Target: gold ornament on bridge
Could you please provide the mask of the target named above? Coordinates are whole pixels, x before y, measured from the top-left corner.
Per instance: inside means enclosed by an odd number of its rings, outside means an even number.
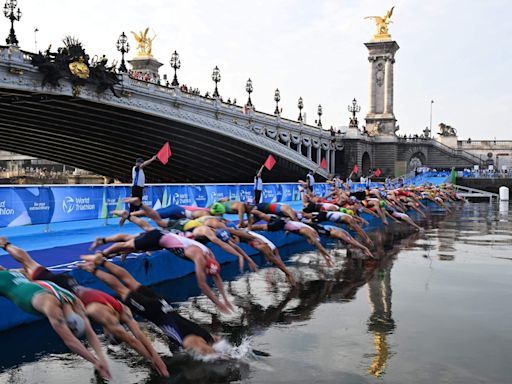
[[[152,39],[147,36],[149,30],[149,26],[148,28],[146,28],[144,32],[141,31],[139,35],[132,31],[131,33],[133,34],[138,44],[137,48],[138,50],[137,56],[142,57],[153,57],[152,52],[152,43],[156,36],[156,34]]]
[[[69,64],[69,69],[72,74],[82,79],[88,79],[89,77],[89,69],[87,65],[84,61],[84,58],[81,56],[78,61],[73,62]]]
[[[364,19],[375,19],[376,24],[377,28],[377,32],[374,36],[374,40],[386,40],[391,38],[391,35],[389,34],[388,27],[389,23],[391,23],[390,19],[392,15],[394,6],[382,17],[378,16],[369,16]]]

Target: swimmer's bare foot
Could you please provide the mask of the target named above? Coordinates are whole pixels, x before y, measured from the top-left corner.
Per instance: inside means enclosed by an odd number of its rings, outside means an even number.
[[[99,237],[97,237],[94,242],[93,242],[89,248],[90,252],[91,251],[97,248],[98,246],[106,244],[105,243],[105,238]]]
[[[6,237],[0,237],[0,248],[2,248],[6,247],[8,242],[8,238]]]
[[[123,199],[123,202],[128,203],[130,204],[138,207],[138,206],[142,205],[140,198],[136,197],[127,197]]]
[[[77,265],[78,268],[86,271],[93,274],[96,269],[96,265],[94,263],[90,262],[84,262],[86,263],[81,263]]]
[[[105,262],[105,258],[104,254],[97,252],[99,253],[97,253],[93,255],[81,255],[80,258],[85,261],[88,262],[89,262],[95,265],[101,265]]]
[[[129,218],[130,214],[127,210],[116,210],[112,211],[112,214],[122,218],[119,220],[119,225],[122,226],[124,225],[125,221]]]

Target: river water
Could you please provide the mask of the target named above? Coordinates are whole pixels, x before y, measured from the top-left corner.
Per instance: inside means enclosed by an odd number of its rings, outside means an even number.
[[[512,223],[509,219],[508,205],[501,206],[484,203],[469,203],[449,213],[433,212],[422,224],[426,231],[412,233],[399,226],[374,231],[371,236],[377,247],[378,261],[364,261],[358,252],[348,252],[332,242],[329,246],[336,255],[337,265],[333,270],[325,268],[316,252],[303,245],[288,247],[280,250],[301,283],[295,290],[289,288],[280,272],[262,263],[259,272],[238,275],[235,264],[223,268],[227,288],[238,309],[233,315],[218,317],[209,301],[199,295],[193,276],[158,286],[157,290],[171,301],[180,303],[180,312],[205,325],[214,332],[221,333],[238,348],[233,352],[240,358],[219,362],[200,362],[185,355],[171,356],[162,337],[147,323],[144,328],[166,360],[173,377],[167,380],[159,379],[146,363],[129,351],[120,347],[107,347],[114,383],[314,383],[512,383],[509,368],[512,362]],[[90,364],[66,352],[46,323],[39,323],[0,334],[0,383],[96,383]],[[247,345],[256,350],[256,354],[247,352]]]

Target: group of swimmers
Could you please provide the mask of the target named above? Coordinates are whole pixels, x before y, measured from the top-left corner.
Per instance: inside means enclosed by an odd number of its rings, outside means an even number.
[[[172,350],[180,348],[202,355],[215,355],[221,352],[222,339],[177,313],[165,299],[133,278],[127,270],[108,260],[120,254],[122,260],[134,251],[145,252],[167,250],[182,258],[194,263],[198,286],[223,314],[235,310],[225,292],[220,272],[221,268],[209,246],[215,245],[238,258],[240,271],[244,271],[245,262],[251,271],[257,270],[256,264],[238,244],[242,242],[255,249],[284,273],[290,285],[297,284],[294,276],[282,261],[278,249],[261,231],[293,233],[303,237],[318,250],[330,268],[334,265],[332,257],[321,243],[321,236],[338,240],[363,253],[366,257],[373,258],[373,244],[363,228],[369,223],[360,214],[365,213],[376,217],[386,226],[390,221],[401,222],[415,230],[421,229],[406,212],[413,210],[425,217],[425,201],[429,200],[445,210],[450,210],[450,203],[463,200],[449,184],[440,187],[426,186],[390,189],[378,188],[355,191],[343,183],[335,183],[327,196],[316,196],[305,184],[301,187],[303,207],[300,212],[283,203],[253,203],[223,199],[206,208],[188,207],[173,205],[157,210],[143,204],[138,197],[127,198],[123,201],[139,208],[133,212],[119,210],[112,213],[120,217],[120,226],[127,220],[138,226],[144,231],[136,235],[124,234],[96,238],[90,248],[94,254],[80,256],[83,262],[79,267],[95,276],[115,292],[117,299],[102,291],[82,286],[70,274],[56,274],[34,261],[26,251],[10,243],[6,237],[0,237],[0,246],[23,267],[19,270],[7,270],[0,266],[0,294],[11,300],[24,311],[47,317],[51,325],[69,349],[92,363],[100,376],[108,380],[111,376],[99,339],[92,328],[89,319],[102,326],[106,340],[112,344],[125,343],[150,362],[158,374],[165,377],[170,376],[167,367],[140,328],[133,314],[143,318],[157,325],[166,337]],[[96,354],[91,353],[79,340],[83,334]],[[239,221],[235,223],[223,218],[225,213],[238,215]],[[219,296],[207,284],[207,277],[212,277]],[[355,233],[356,238],[339,226],[343,224]],[[151,219],[155,227],[143,217]]]

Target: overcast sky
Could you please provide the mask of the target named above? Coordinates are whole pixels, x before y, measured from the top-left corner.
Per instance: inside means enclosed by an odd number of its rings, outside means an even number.
[[[204,91],[213,89],[211,73],[215,65],[219,66],[222,77],[219,87],[223,99],[236,98],[239,103],[246,100],[245,84],[249,76],[253,81],[252,100],[257,109],[271,114],[275,107],[273,96],[276,87],[281,91],[283,117],[298,118],[297,99],[302,95],[308,123],[314,123],[318,104],[323,105],[323,127],[348,125],[347,106],[355,96],[361,105],[360,122],[366,116],[368,101],[368,71],[367,50],[363,43],[370,40],[375,31],[375,22],[363,18],[369,15],[383,15],[391,6],[395,6],[390,32],[400,48],[396,55],[394,112],[402,133],[419,133],[429,124],[430,100],[434,100],[432,125],[437,133],[437,124],[443,122],[457,128],[460,138],[483,139],[487,138],[512,139],[510,111],[512,104],[512,24],[510,20],[512,1],[508,0],[385,0],[251,0],[150,0],[90,0],[86,2],[63,0],[18,0],[23,15],[21,21],[15,25],[22,49],[35,50],[34,27],[38,27],[37,38],[38,49],[46,48],[50,43],[57,49],[66,33],[78,37],[91,56],[105,53],[111,59],[120,57],[115,48],[115,43],[121,31],[129,34],[132,48],[128,56],[135,55],[135,42],[129,31],[140,31],[148,27],[156,37],[153,47],[155,57],[164,64],[160,73],[173,74],[169,64],[170,54],[177,49],[183,66],[178,73],[179,81]],[[0,31],[7,37],[9,22],[5,17],[0,22]]]

